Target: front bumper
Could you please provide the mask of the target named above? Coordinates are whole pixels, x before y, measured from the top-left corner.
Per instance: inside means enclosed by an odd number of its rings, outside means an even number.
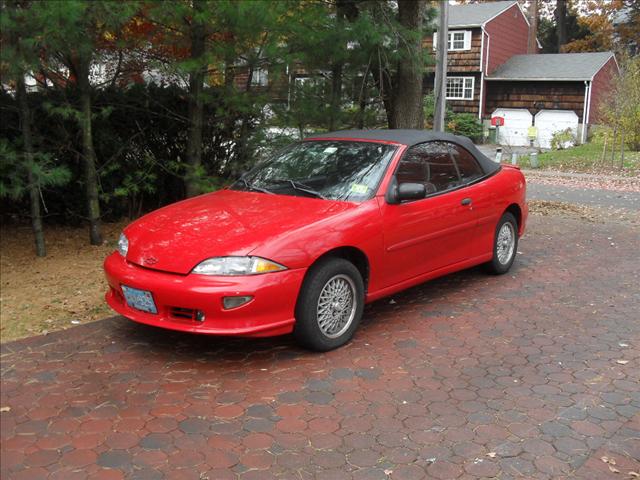
[[[232,277],[174,274],[147,269],[128,262],[119,253],[115,252],[105,259],[104,267],[109,289],[105,296],[108,304],[118,313],[137,322],[168,329],[205,334],[262,337],[289,333],[293,330],[295,305],[306,269],[297,269],[258,275]],[[128,306],[124,299],[122,285],[152,292],[158,314],[147,313]],[[249,303],[230,310],[223,309],[222,300],[223,296],[239,296],[250,295],[254,297]],[[196,320],[194,313],[199,310],[205,314],[204,321]]]

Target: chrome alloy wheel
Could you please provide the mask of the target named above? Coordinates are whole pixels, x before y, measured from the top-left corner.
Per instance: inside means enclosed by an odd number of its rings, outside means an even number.
[[[324,286],[318,298],[317,311],[317,320],[319,328],[324,335],[329,338],[335,338],[339,337],[347,331],[354,320],[357,308],[356,293],[356,288],[354,282],[349,276],[342,274],[338,274],[329,279]]]
[[[516,239],[514,226],[509,221],[503,224],[498,233],[497,240],[497,246],[496,250],[499,263],[505,265],[509,263],[514,253]]]

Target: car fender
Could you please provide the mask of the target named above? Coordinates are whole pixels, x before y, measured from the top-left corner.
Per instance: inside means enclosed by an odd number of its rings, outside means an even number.
[[[292,269],[297,268],[307,268],[329,251],[343,247],[351,247],[362,251],[367,257],[372,269],[376,261],[382,261],[383,249],[382,227],[380,214],[375,198],[362,203],[355,208],[347,210],[338,215],[326,219],[300,228],[283,237],[269,241],[253,249],[249,254],[270,259]]]

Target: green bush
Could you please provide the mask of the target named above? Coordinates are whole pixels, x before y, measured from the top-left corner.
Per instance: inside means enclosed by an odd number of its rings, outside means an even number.
[[[467,113],[452,113],[446,120],[446,130],[457,135],[467,136],[475,142],[476,142],[482,139],[483,133],[483,127],[477,116],[475,114]]]
[[[476,142],[481,140],[483,136],[483,127],[476,115],[468,113],[454,113],[448,107],[445,112],[445,128],[447,132],[468,137]],[[425,123],[424,128],[429,129],[433,128],[433,119],[435,112],[435,97],[433,92],[424,96],[423,103],[423,108]]]
[[[423,97],[423,102],[424,122],[425,122],[424,129],[431,129],[433,126],[433,120],[435,112],[435,97],[433,92],[428,94]]]
[[[109,221],[125,217],[136,217],[145,212],[184,198],[184,178],[187,141],[188,102],[184,91],[177,86],[133,85],[127,89],[101,89],[93,93],[94,112],[93,129],[103,219]],[[51,90],[29,93],[28,98],[32,112],[35,147],[41,152],[53,152],[39,161],[48,176],[55,174],[51,181],[43,182],[42,195],[48,210],[48,222],[80,223],[85,217],[81,135],[72,108],[63,109],[65,103],[79,104],[74,90]],[[258,119],[256,114],[243,105],[234,104],[219,91],[214,88],[207,90],[202,148],[202,165],[199,171],[205,191],[218,188],[237,175],[238,169],[250,166],[260,153],[254,142]],[[10,146],[15,149],[21,140],[16,99],[7,93],[0,92],[0,112],[4,120],[0,124],[0,156],[3,160],[0,170],[0,192],[4,198],[0,205],[1,219],[22,216],[28,209],[28,199],[23,196],[16,199],[16,169],[5,150]],[[248,118],[244,131],[238,118]],[[247,139],[247,144],[241,150],[240,138]],[[64,180],[67,188],[55,188]]]
[[[551,146],[553,150],[562,150],[568,146],[572,146],[576,143],[576,138],[571,128],[567,128],[567,129],[554,132],[552,136],[551,142]]]

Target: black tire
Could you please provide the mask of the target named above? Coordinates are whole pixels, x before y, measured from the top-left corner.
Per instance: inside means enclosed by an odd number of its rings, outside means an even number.
[[[490,274],[499,275],[507,273],[510,269],[514,261],[517,254],[518,240],[518,224],[516,219],[513,214],[509,212],[505,212],[500,219],[495,229],[493,247],[493,257],[491,261],[486,264],[486,269]],[[511,231],[513,235],[513,250],[509,258],[505,261],[500,261],[498,249],[499,249],[499,233],[505,224],[510,224]]]
[[[311,267],[302,285],[298,298],[295,311],[296,322],[294,329],[294,336],[299,344],[308,349],[324,352],[340,347],[350,341],[361,320],[364,306],[364,283],[361,275],[357,268],[350,262],[341,258],[329,257],[320,261]],[[330,281],[339,282],[354,295],[355,309],[352,304],[343,310],[350,313],[342,328],[335,332],[328,333],[337,335],[333,337],[324,332],[319,323],[318,306],[321,293]]]

